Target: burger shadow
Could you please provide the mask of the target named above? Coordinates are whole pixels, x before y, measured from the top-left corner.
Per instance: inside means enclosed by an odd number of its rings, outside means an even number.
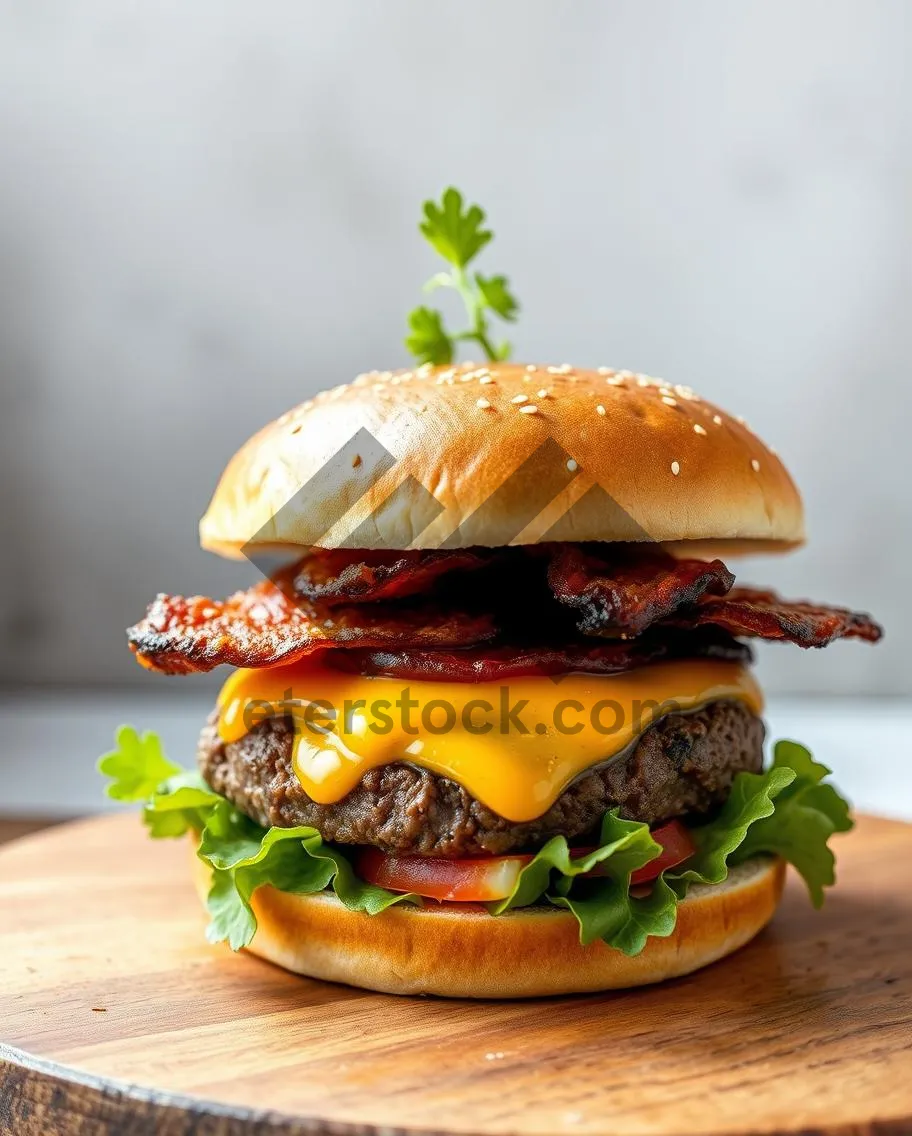
[[[339,1099],[344,1101],[382,1077],[390,1092],[411,1092],[416,1069],[442,1090],[486,1083],[481,1095],[504,1091],[520,1077],[529,1107],[582,1109],[590,1097],[603,1102],[610,1093],[645,1092],[655,1082],[664,1094],[691,1093],[695,1077],[706,1083],[738,1073],[750,1085],[779,1076],[821,1076],[818,1070],[843,1061],[853,1067],[869,1061],[873,1043],[882,1060],[907,1051],[912,1005],[912,904],[905,896],[847,894],[830,896],[822,912],[815,912],[799,889],[790,887],[775,921],[739,951],[692,974],[636,989],[519,1000],[481,1000],[389,995],[316,980],[295,980],[281,970],[279,984],[292,999],[306,1034],[311,1016],[337,1015],[339,1032],[370,1035],[370,1061],[347,1068]]]
[[[557,1035],[571,1053],[607,1045],[631,1056],[641,1049],[644,1063],[665,1051],[685,1060],[698,1053],[702,1060],[737,1058],[739,1051],[763,1038],[764,1044],[791,1048],[836,1041],[847,1033],[880,1029],[906,1031],[912,1015],[912,905],[906,896],[838,894],[829,897],[822,912],[814,911],[804,895],[790,893],[775,920],[745,947],[693,974],[630,990],[537,999],[525,1002],[522,1029]]]
[[[485,1021],[495,1026],[500,1018],[513,1029],[517,1018],[524,1019],[524,1031],[561,1020],[562,1032],[576,1040],[632,1035],[646,1031],[669,1034],[669,1020],[695,1017],[720,1029],[747,1028],[753,1023],[790,1019],[810,1024],[832,1021],[833,1014],[877,1004],[879,994],[891,1001],[908,1000],[912,1012],[912,902],[902,896],[830,895],[822,911],[814,911],[804,895],[790,891],[772,923],[738,951],[688,975],[632,989],[507,1000],[445,998],[432,995],[397,995],[377,993],[342,984],[301,978],[300,1005],[319,1005],[366,997],[377,1001],[385,1019],[410,1019],[428,1014],[445,1019],[448,1011],[460,1019],[471,1008],[485,1007]],[[256,964],[286,974],[261,959]]]

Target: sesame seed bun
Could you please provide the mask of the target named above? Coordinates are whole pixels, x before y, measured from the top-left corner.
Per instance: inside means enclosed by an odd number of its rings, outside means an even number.
[[[296,974],[391,993],[473,998],[521,998],[636,987],[691,973],[734,952],[756,935],[772,918],[784,888],[785,862],[761,856],[733,869],[723,885],[693,886],[678,910],[676,929],[668,938],[650,938],[641,954],[631,958],[599,941],[582,947],[577,922],[570,913],[550,906],[523,908],[495,917],[480,908],[462,909],[456,904],[429,904],[423,908],[400,905],[374,916],[350,911],[332,894],[294,895],[263,886],[251,900],[259,925],[249,951]],[[210,886],[209,868],[194,855],[195,884],[203,901]]]
[[[705,551],[760,551],[794,547],[804,540],[802,500],[782,462],[744,424],[683,387],[628,372],[492,363],[367,374],[305,402],[256,434],[229,463],[199,528],[203,547],[236,558],[259,550],[304,546],[402,549],[526,544],[543,540],[650,541],[703,547]]]

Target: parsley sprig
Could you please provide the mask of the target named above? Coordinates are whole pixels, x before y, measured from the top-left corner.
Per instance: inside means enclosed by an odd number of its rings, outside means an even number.
[[[437,273],[425,284],[425,292],[440,288],[451,288],[458,292],[465,305],[470,325],[465,331],[450,333],[445,326],[442,312],[423,305],[413,310],[408,317],[409,333],[404,344],[420,363],[445,364],[454,360],[459,342],[474,342],[482,348],[489,360],[502,360],[510,357],[511,345],[508,341],[494,342],[487,316],[492,313],[508,323],[515,320],[519,310],[518,302],[510,291],[507,278],[503,275],[485,276],[479,272],[469,273],[468,266],[492,239],[492,232],[484,227],[485,213],[478,205],[464,206],[463,197],[457,189],[450,187],[445,191],[439,204],[429,200],[424,203],[420,232],[451,268]]]

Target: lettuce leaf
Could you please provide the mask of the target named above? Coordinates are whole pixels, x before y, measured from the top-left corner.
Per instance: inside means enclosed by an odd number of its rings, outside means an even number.
[[[823,783],[831,770],[813,759],[808,749],[793,741],[781,740],[775,744],[773,765],[763,774],[740,774],[735,781],[730,799],[715,819],[707,825],[691,830],[698,847],[697,853],[674,878],[684,882],[717,883],[726,877],[729,864],[737,864],[762,853],[781,856],[797,870],[807,885],[813,905],[819,909],[824,899],[824,888],[835,883],[835,860],[827,842],[835,832],[847,832],[853,827],[848,804],[832,785]]]
[[[795,742],[781,741],[776,745],[771,775],[781,770],[795,771],[795,777],[777,797],[775,810],[767,817],[752,825],[735,854],[737,863],[761,853],[777,854],[794,866],[804,880],[815,908],[820,908],[824,901],[824,889],[835,884],[835,858],[827,843],[834,832],[847,832],[853,827],[848,804],[830,784],[822,783],[831,771],[825,765],[815,762],[807,749]]]
[[[752,826],[773,814],[776,807],[776,797],[795,780],[796,774],[791,768],[775,766],[764,773],[758,774],[743,772],[736,776],[728,799],[714,820],[708,824],[690,829],[697,850],[684,869],[673,873],[675,879],[706,884],[719,884],[727,877],[729,860],[744,843]]]
[[[663,872],[647,891],[630,888],[631,874],[653,861],[662,851],[646,824],[621,818],[616,808],[603,817],[597,848],[575,858],[565,837],[553,837],[521,871],[511,895],[488,906],[493,915],[542,902],[567,909],[577,920],[583,945],[599,939],[630,956],[641,952],[649,937],[666,937],[674,931],[678,904],[692,883],[717,884],[726,878],[730,867],[758,855],[779,855],[792,864],[804,879],[815,907],[836,878],[829,837],[852,828],[848,804],[826,780],[831,770],[814,760],[806,748],[791,740],[776,743],[772,765],[763,773],[738,773],[727,802],[710,822],[690,829],[697,851],[683,866]],[[98,769],[111,779],[107,794],[120,801],[143,801],[143,820],[153,838],[179,837],[191,831],[199,835],[198,855],[212,870],[207,937],[212,941],[227,941],[234,950],[248,945],[257,931],[251,899],[257,888],[266,884],[293,894],[310,894],[330,888],[349,909],[374,915],[397,903],[422,903],[419,896],[388,891],[360,880],[345,852],[325,842],[314,827],[262,828],[209,788],[198,773],[181,770],[164,756],[157,736],[121,726],[114,750],[100,759]],[[599,876],[587,876],[597,866]]]
[[[208,902],[211,920],[206,936],[213,942],[227,940],[235,951],[249,944],[256,932],[256,919],[251,906],[251,897],[257,888],[266,884],[292,894],[312,894],[332,886],[339,899],[351,910],[374,914],[400,902],[420,903],[418,896],[391,892],[359,880],[346,857],[336,849],[325,844],[317,830],[307,826],[264,829],[220,798],[201,833],[198,855],[214,869],[213,883]]]
[[[832,785],[823,783],[831,770],[814,760],[807,749],[794,741],[780,741],[775,746],[773,763],[763,774],[741,773],[735,777],[729,798],[712,822],[690,829],[697,851],[683,866],[662,873],[647,896],[630,894],[630,875],[656,858],[661,850],[645,824],[622,820],[614,809],[603,819],[600,848],[574,860],[566,840],[558,836],[547,843],[521,872],[511,896],[489,906],[493,913],[546,901],[569,909],[578,920],[583,945],[599,939],[629,955],[639,954],[649,936],[664,937],[674,932],[678,905],[691,883],[718,884],[726,879],[730,867],[760,854],[779,855],[792,864],[804,878],[815,906],[822,904],[824,888],[834,883],[834,858],[827,841],[834,832],[850,830],[849,806]],[[581,878],[597,864],[604,876]]]
[[[616,808],[605,815],[602,823],[599,847],[583,856],[573,859],[567,840],[562,836],[552,838],[522,871],[510,897],[489,906],[494,914],[540,901],[544,896],[549,902],[569,909],[579,921],[581,942],[585,945],[600,938],[629,955],[642,951],[647,935],[666,936],[672,933],[675,923],[676,897],[663,881],[659,881],[647,897],[635,897],[630,894],[630,876],[659,855],[662,847],[652,838],[647,824],[621,819]],[[577,878],[591,871],[597,864],[605,875],[585,880]]]
[[[147,731],[141,737],[134,728],[126,725],[118,728],[115,735],[115,749],[99,758],[97,767],[99,772],[111,779],[105,790],[107,796],[118,801],[131,802],[145,801],[169,777],[181,772],[181,768],[164,757],[159,736]]]
[[[324,843],[318,831],[311,827],[264,829],[212,790],[196,771],[183,771],[163,756],[159,739],[149,732],[140,736],[131,727],[122,727],[116,733],[116,749],[99,760],[98,771],[113,779],[107,794],[119,800],[144,801],[142,817],[152,838],[178,838],[193,830],[199,837],[197,855],[212,868],[213,882],[207,899],[210,921],[206,934],[211,942],[227,941],[234,951],[250,944],[258,928],[250,900],[257,888],[266,884],[292,894],[310,894],[331,887],[348,909],[375,914],[396,903],[421,903],[418,896],[396,893],[360,881],[343,852]]]

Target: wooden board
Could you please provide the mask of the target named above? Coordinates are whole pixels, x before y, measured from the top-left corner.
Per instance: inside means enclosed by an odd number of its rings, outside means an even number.
[[[783,908],[772,926],[739,954],[689,978],[629,993],[512,1003],[403,999],[295,978],[263,962],[204,943],[202,914],[188,882],[185,845],[148,842],[135,815],[67,824],[0,849],[0,1133],[21,1136],[145,1133],[166,1136],[414,1131],[487,1134],[910,1133],[912,1125],[912,826],[868,818],[839,843],[841,882],[821,914],[811,909],[799,881],[791,881]]]
[[[20,838],[34,832],[50,827],[55,823],[62,823],[53,819],[36,817],[22,818],[0,817],[0,845],[12,840]]]

